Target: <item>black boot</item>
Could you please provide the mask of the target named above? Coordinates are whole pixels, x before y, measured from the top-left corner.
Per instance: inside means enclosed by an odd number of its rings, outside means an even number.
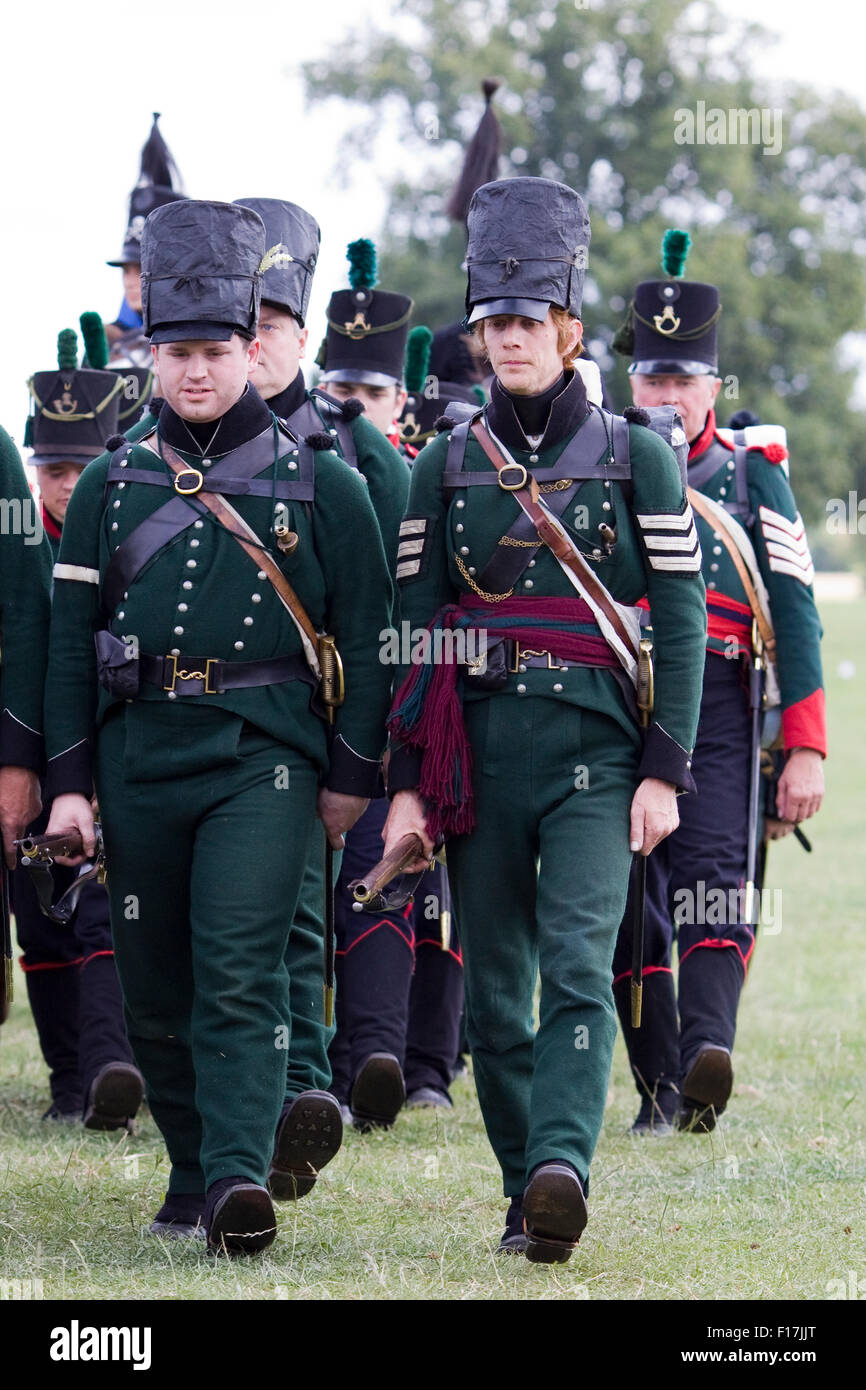
[[[670,1135],[679,1099],[679,1025],[672,973],[656,970],[644,975],[641,1026],[636,1030],[631,1023],[631,975],[621,978],[614,984],[614,996],[632,1071],[641,1101],[639,1113],[632,1127],[632,1133],[657,1136]]]
[[[77,1121],[81,1118],[83,1100],[78,1051],[79,1035],[79,966],[74,963],[56,967],[28,970],[25,975],[28,997],[44,1059],[48,1067],[52,1102],[42,1119]]]

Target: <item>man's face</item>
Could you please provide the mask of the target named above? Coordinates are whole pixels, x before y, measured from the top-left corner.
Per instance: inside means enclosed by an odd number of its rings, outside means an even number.
[[[700,436],[721,385],[721,379],[710,374],[694,375],[665,375],[635,374],[630,378],[633,399],[636,406],[643,407],[662,405],[671,405],[676,408],[682,419],[687,439],[692,443]]]
[[[243,393],[250,373],[258,360],[258,338],[249,342],[236,333],[227,341],[191,340],[152,346],[153,359],[159,378],[161,394],[178,415],[193,423],[204,423],[217,420],[231,408]]]
[[[50,516],[58,525],[62,526],[70,497],[77,481],[85,465],[71,462],[64,462],[56,464],[40,465],[37,472],[40,493],[46,510]]]
[[[484,319],[484,342],[492,369],[504,388],[515,395],[536,395],[544,391],[556,381],[563,369],[563,354],[560,349],[558,329],[549,309],[545,320],[538,322],[532,319],[513,315],[497,315]],[[574,319],[574,338],[576,344],[580,331],[580,322]]]
[[[385,436],[391,431],[395,421],[403,410],[408,395],[405,389],[396,385],[390,386],[376,386],[363,383],[328,381],[322,383],[322,390],[337,399],[344,400],[355,397],[364,403],[366,416]]]
[[[250,380],[266,401],[284,390],[296,379],[300,362],[304,355],[309,331],[301,327],[292,314],[268,304],[261,304],[258,326],[258,336],[260,344],[258,362],[250,374]]]
[[[141,270],[140,264],[132,263],[125,263],[122,268],[123,289],[125,298],[130,308],[135,312],[141,314],[142,310]]]

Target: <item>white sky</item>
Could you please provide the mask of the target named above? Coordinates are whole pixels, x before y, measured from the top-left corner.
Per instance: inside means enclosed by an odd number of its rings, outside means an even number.
[[[309,316],[313,354],[323,332],[325,303],[332,290],[345,283],[345,244],[354,237],[379,234],[386,206],[385,190],[370,165],[359,165],[347,187],[335,175],[337,148],[350,117],[336,101],[304,111],[298,64],[332,50],[353,26],[387,18],[389,0],[333,0],[303,7],[295,0],[43,0],[4,14],[0,126],[5,134],[0,194],[0,420],[19,442],[28,408],[26,377],[56,362],[56,335],[63,326],[77,327],[79,313],[93,308],[112,320],[121,302],[120,272],[103,264],[120,250],[130,190],[138,175],[138,153],[148,133],[152,110],[162,111],[161,127],[192,196],[227,200],[247,196],[286,197],[307,207],[323,226],[323,246]],[[820,6],[783,0],[721,0],[721,8],[735,17],[756,18],[783,37],[760,57],[759,70],[769,81],[803,81],[827,89],[839,87],[864,100],[862,45],[853,31],[858,13],[848,0],[823,0]],[[326,33],[317,28],[319,14],[327,17]]]

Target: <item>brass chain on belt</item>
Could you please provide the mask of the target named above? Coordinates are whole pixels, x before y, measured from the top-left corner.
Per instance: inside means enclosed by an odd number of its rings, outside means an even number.
[[[493,603],[502,601],[513,594],[513,587],[504,593],[490,593],[481,589],[474,581],[461,557],[454,551],[454,558],[461,575],[473,591],[485,601]]]

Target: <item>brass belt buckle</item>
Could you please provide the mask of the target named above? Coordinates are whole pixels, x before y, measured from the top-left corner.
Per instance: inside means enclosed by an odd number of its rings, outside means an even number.
[[[183,496],[192,496],[199,492],[204,483],[204,476],[201,471],[191,467],[188,467],[181,472],[175,474],[174,481],[174,486],[177,493]],[[193,486],[181,486],[181,480],[190,477],[195,480]]]
[[[547,669],[554,670],[564,669],[561,665],[554,663],[553,656],[549,650],[545,649],[522,648],[515,640],[513,664],[508,670],[512,673],[520,673],[520,662],[530,657],[547,657]]]
[[[179,670],[176,657],[170,654],[165,659],[172,663],[171,678],[171,684],[164,684],[163,689],[174,693],[178,679],[184,681],[194,679],[204,680],[204,694],[214,694],[219,693],[216,688],[211,685],[211,678],[212,668],[218,659],[206,659],[205,671],[188,671],[184,669]]]
[[[520,490],[526,486],[528,482],[528,473],[526,467],[522,464],[516,462],[507,463],[499,470],[498,477],[500,487],[507,491],[516,491]],[[504,475],[513,471],[517,470],[520,475],[519,480],[515,483],[511,483],[504,481]]]

